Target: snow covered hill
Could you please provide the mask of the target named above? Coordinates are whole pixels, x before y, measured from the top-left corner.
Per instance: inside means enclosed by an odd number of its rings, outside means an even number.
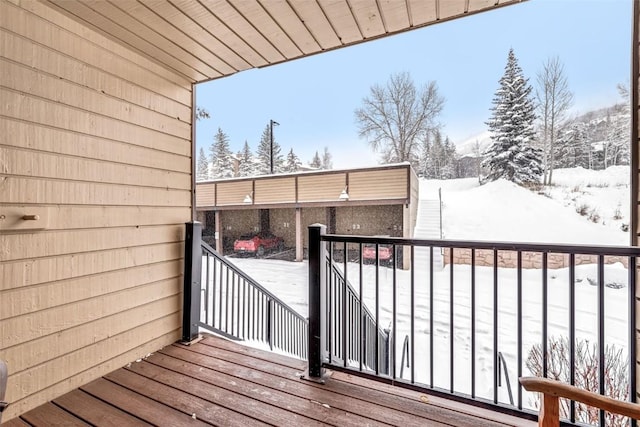
[[[629,242],[628,232],[623,231],[629,220],[629,169],[625,166],[616,166],[603,171],[595,171],[578,168],[554,170],[556,186],[547,187],[539,192],[529,190],[504,180],[479,185],[477,178],[450,180],[421,180],[421,192],[426,193],[442,187],[444,235],[449,239],[498,241],[625,245]]]

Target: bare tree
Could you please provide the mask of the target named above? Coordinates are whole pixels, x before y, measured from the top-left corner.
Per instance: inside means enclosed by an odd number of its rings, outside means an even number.
[[[595,393],[599,393],[599,379],[598,375],[599,361],[599,350],[597,345],[584,339],[576,339],[574,347],[575,351],[574,357],[575,365],[571,366],[571,350],[569,338],[565,336],[553,337],[548,338],[547,349],[547,377],[556,380],[570,384],[572,368],[575,386]],[[618,400],[627,401],[629,397],[629,360],[622,349],[613,345],[605,345],[604,352],[604,383],[605,395]],[[543,354],[541,344],[535,344],[529,351],[525,364],[533,376],[543,377]],[[596,425],[599,420],[599,410],[595,408],[576,401],[575,410],[576,421],[590,425]],[[627,418],[618,414],[606,413],[605,425],[615,427],[621,427],[629,425]],[[570,417],[570,404],[568,400],[560,399],[560,413],[565,419]],[[536,408],[540,405],[539,396],[533,397],[533,403]]]
[[[366,139],[374,150],[381,153],[383,163],[403,162],[408,161],[417,166],[420,142],[433,130],[440,127],[436,120],[444,105],[444,99],[439,93],[436,82],[431,81],[418,91],[409,73],[403,72],[391,76],[385,86],[375,85],[371,87],[369,96],[364,98],[362,107],[355,110],[356,122],[359,128],[359,136]]]
[[[553,171],[555,164],[555,146],[558,131],[566,118],[566,114],[573,101],[573,95],[569,88],[563,65],[558,56],[547,59],[537,76],[536,96],[538,112],[538,116],[541,122],[540,127],[540,136],[543,152],[544,184],[551,184]]]
[[[196,112],[195,116],[196,120],[206,119],[210,118],[210,113],[205,108],[198,106],[196,106]]]

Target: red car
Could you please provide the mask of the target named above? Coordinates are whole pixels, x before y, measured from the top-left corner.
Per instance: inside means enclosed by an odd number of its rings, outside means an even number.
[[[276,250],[281,251],[284,249],[284,242],[282,238],[269,233],[255,233],[242,236],[234,242],[234,252],[237,254],[252,254],[258,257],[262,257],[268,251],[272,251]]]
[[[378,259],[381,264],[391,264],[393,260],[393,254],[392,245],[386,245],[382,244],[378,246]],[[365,263],[375,263],[376,259],[376,244],[365,244],[363,248],[362,253],[363,259]]]

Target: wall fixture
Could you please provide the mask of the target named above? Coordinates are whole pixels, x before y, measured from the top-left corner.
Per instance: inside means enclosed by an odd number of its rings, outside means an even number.
[[[342,191],[339,196],[339,200],[344,201],[348,201],[349,199],[349,195],[347,191],[348,190],[348,186],[345,186],[345,187]]]
[[[253,192],[247,194],[244,199],[243,202],[245,204],[252,204],[253,202],[252,198],[253,194]]]

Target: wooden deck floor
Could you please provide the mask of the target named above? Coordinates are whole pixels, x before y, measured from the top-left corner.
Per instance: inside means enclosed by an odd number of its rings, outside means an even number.
[[[243,346],[217,337],[207,336],[200,342],[189,347],[177,344],[165,348],[142,361],[129,365],[5,423],[2,427],[65,425],[127,426],[132,425],[183,426],[318,426],[323,425],[346,426],[377,426],[381,425],[420,426],[534,426],[532,422],[395,387],[339,372],[332,372],[328,381],[322,385],[299,379],[306,362]]]

